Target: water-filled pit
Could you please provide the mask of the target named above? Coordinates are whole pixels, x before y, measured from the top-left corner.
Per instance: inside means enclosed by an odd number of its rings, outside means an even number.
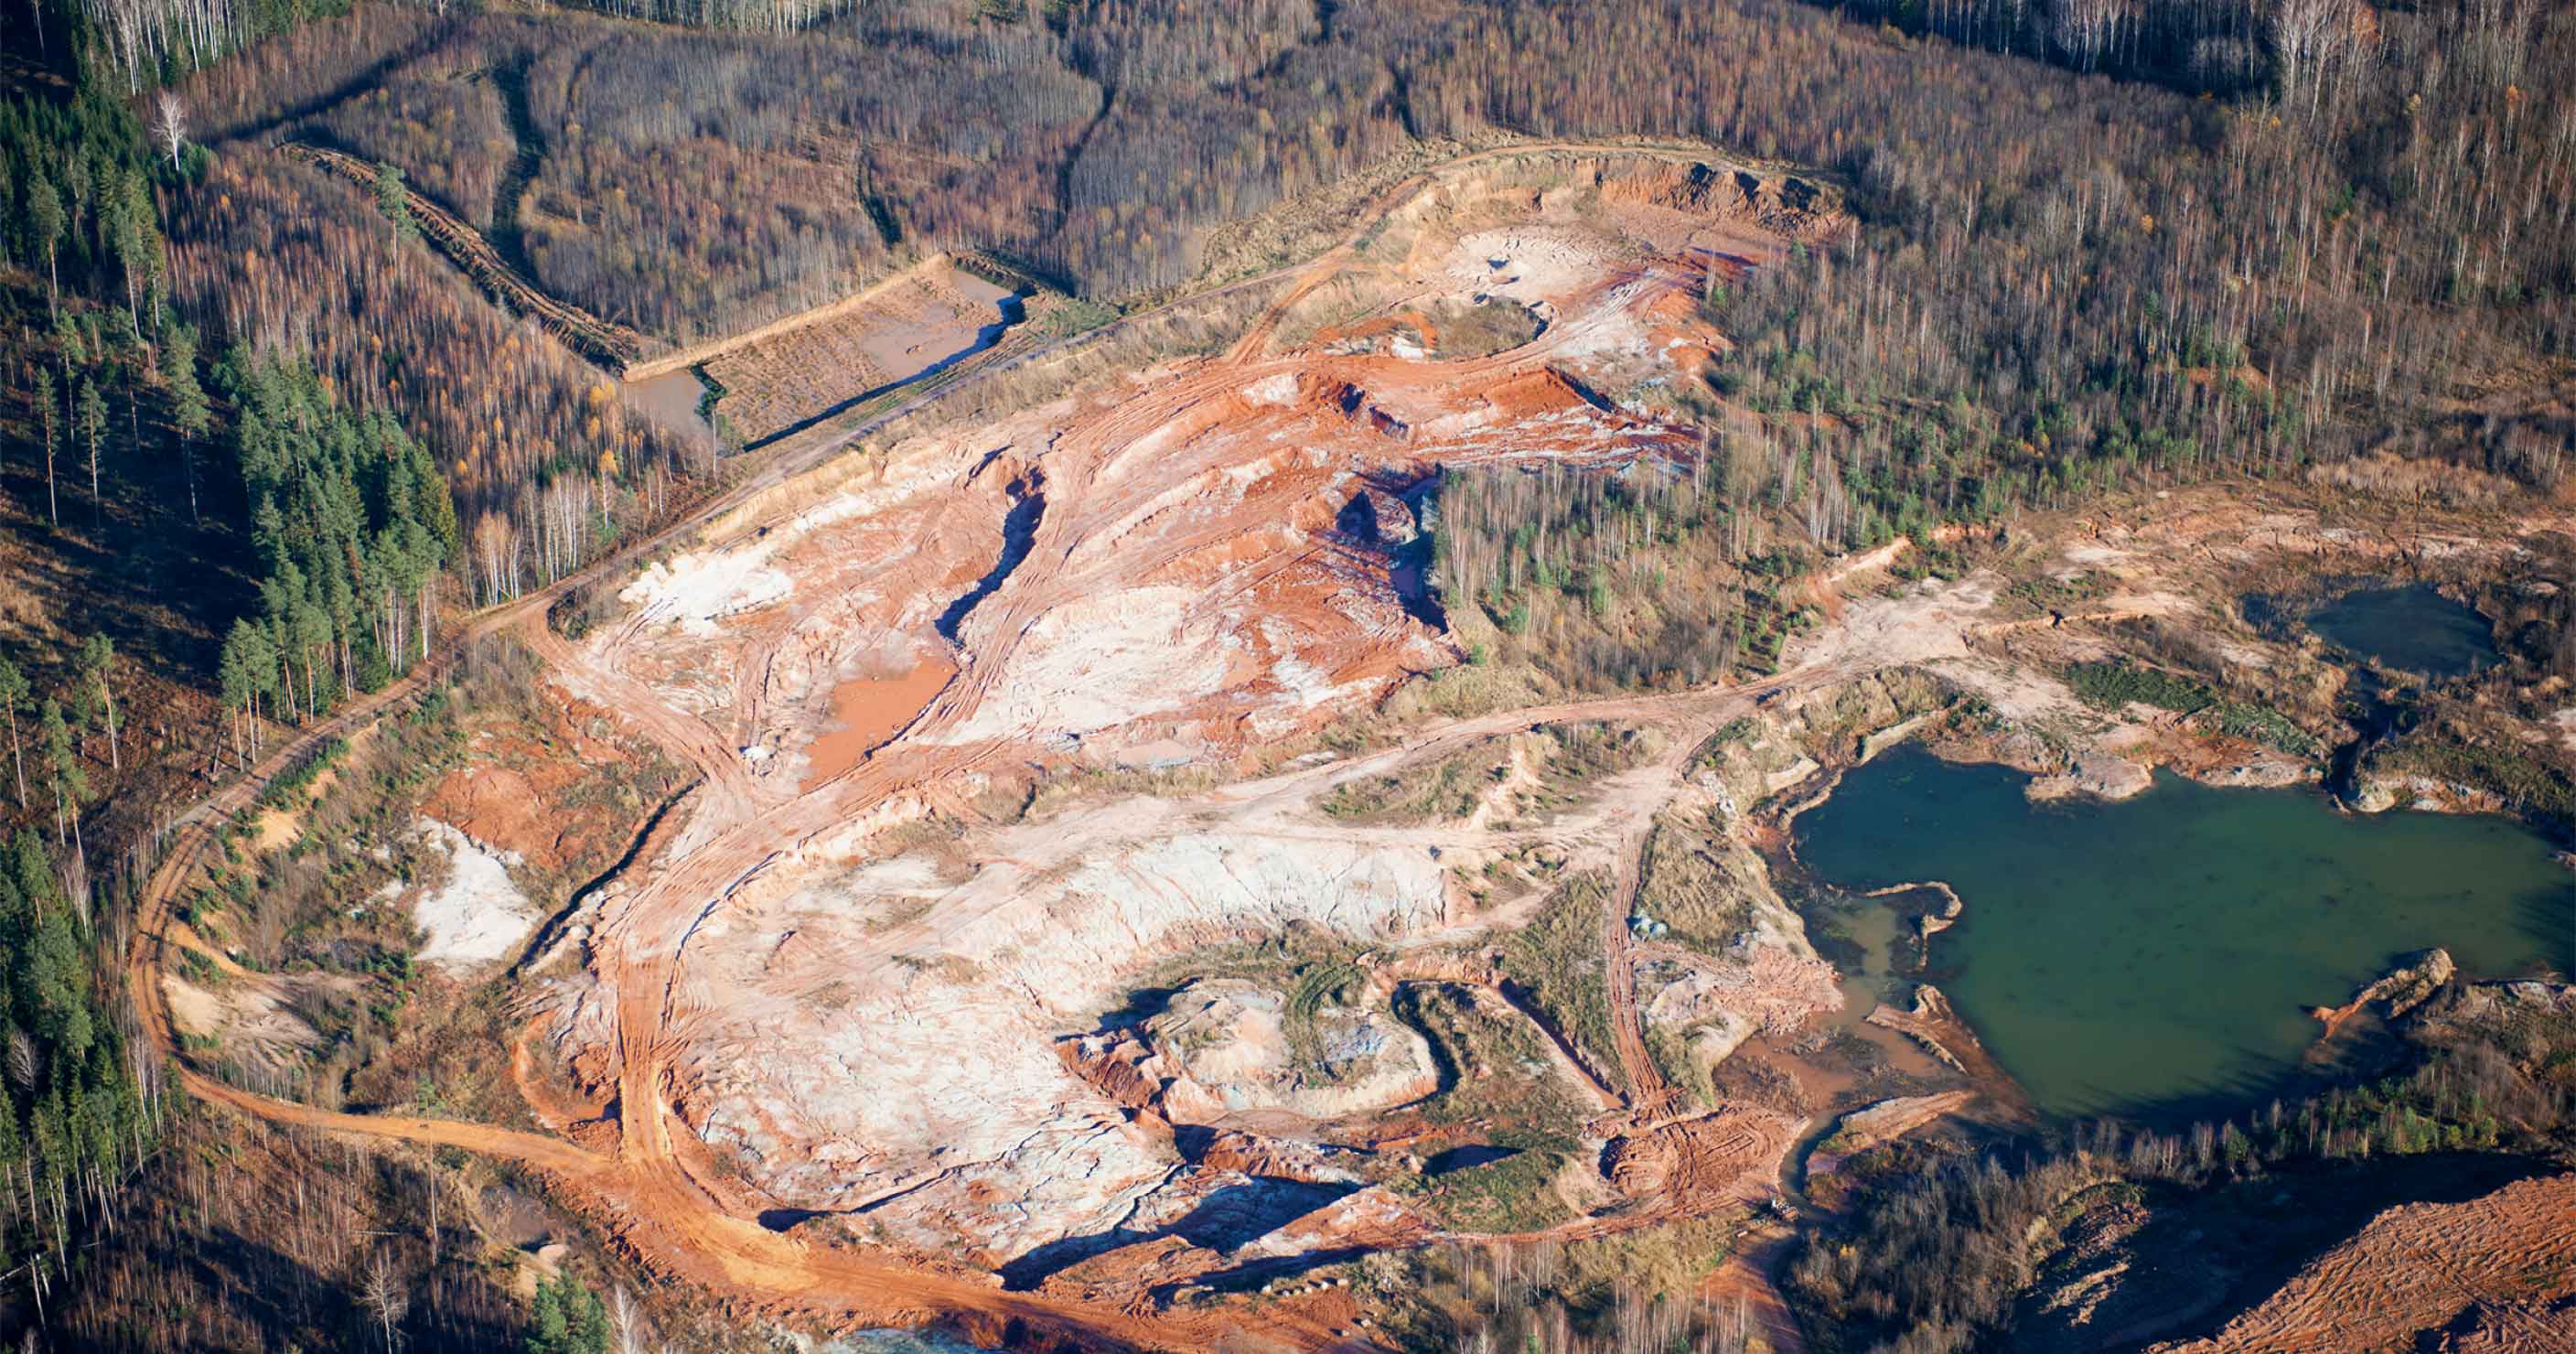
[[[2320,1031],[2307,1009],[2339,1004],[2407,952],[2443,946],[2471,978],[2507,978],[2576,967],[2576,881],[2539,834],[2505,819],[2406,813],[2364,817],[2339,813],[2316,791],[2217,789],[2161,774],[2150,791],[2128,802],[2030,803],[2020,774],[2000,766],[1952,764],[1908,746],[1850,772],[1830,799],[1797,819],[1798,855],[1824,882],[1855,892],[1926,878],[1947,881],[1966,903],[1963,918],[1929,942],[1929,973],[2042,1110],[2068,1115],[2181,1113],[2252,1102],[2284,1088]]]

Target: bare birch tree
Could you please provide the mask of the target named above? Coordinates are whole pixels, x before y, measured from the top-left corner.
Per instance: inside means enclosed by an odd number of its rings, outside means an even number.
[[[360,1294],[361,1302],[376,1318],[387,1354],[395,1348],[395,1329],[408,1311],[410,1296],[403,1286],[390,1254],[380,1249],[373,1258]]]
[[[152,127],[153,134],[169,155],[174,172],[180,168],[180,152],[186,140],[186,107],[184,101],[166,89],[157,96]]]

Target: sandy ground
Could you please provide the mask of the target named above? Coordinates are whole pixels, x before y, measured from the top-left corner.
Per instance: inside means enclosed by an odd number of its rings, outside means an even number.
[[[508,873],[516,858],[494,851],[449,824],[423,816],[414,829],[446,857],[447,867],[442,880],[421,887],[390,883],[378,897],[384,903],[406,902],[425,939],[416,958],[456,974],[466,973],[505,958],[512,958],[542,918],[537,906],[519,889]]]
[[[1403,949],[1471,944],[1482,930],[1459,873],[1519,838],[1484,826],[1358,829],[1321,818],[1311,800],[1387,759],[1312,768],[1195,799],[1113,799],[1027,825],[932,839],[890,837],[1028,759],[1226,766],[1253,748],[1324,726],[1457,652],[1398,598],[1385,549],[1349,515],[1365,499],[1373,519],[1443,463],[1671,463],[1696,447],[1687,432],[1599,408],[1558,373],[1607,353],[1631,363],[1688,314],[1704,261],[1653,262],[1568,220],[1505,239],[1416,251],[1419,275],[1371,285],[1454,289],[1511,250],[1510,293],[1556,316],[1537,341],[1487,358],[1434,364],[1392,356],[1269,351],[1257,341],[977,430],[899,447],[783,516],[748,521],[652,567],[623,593],[630,611],[551,667],[580,694],[665,729],[729,791],[705,805],[658,870],[604,911],[587,971],[555,992],[551,1033],[565,1063],[615,1084],[646,1145],[738,1214],[850,1215],[901,1245],[994,1265],[1178,1211],[1212,1187],[1149,1100],[1143,1116],[1069,1067],[1056,1045],[1123,1001],[1131,976],[1193,948],[1300,928]],[[1797,1122],[1747,1106],[1687,1117],[1644,1055],[1630,952],[1614,956],[1625,1085],[1601,1141],[1635,1133],[1627,1189],[1663,1202],[1579,1227],[1612,1229],[1757,1198]],[[1667,1023],[1771,1027],[1840,998],[1789,920],[1774,942],[1663,1004]],[[1548,830],[1602,864],[1627,869],[1654,813],[1679,793],[1684,736],[1662,760]],[[1421,1227],[1353,1206],[1266,1245],[1273,1256],[1348,1246],[1350,1227],[1421,1237]],[[1754,697],[1722,692],[1656,707],[1658,716],[1699,726]],[[1390,1093],[1277,1095],[1272,1109],[1355,1113]],[[1939,628],[1870,611],[1881,651]],[[1456,740],[1531,719],[1526,711],[1443,734]]]

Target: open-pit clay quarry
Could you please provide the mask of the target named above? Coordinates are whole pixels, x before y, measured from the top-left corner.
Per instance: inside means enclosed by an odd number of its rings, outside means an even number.
[[[1786,206],[1768,183],[1647,157],[1518,173],[1448,177],[1398,208],[1370,249],[1328,257],[1229,355],[1174,364],[1010,419],[849,458],[745,507],[623,588],[620,614],[558,658],[551,677],[579,697],[628,712],[706,773],[686,823],[583,904],[586,954],[551,971],[531,1040],[613,1122],[620,1167],[762,1236],[761,1251],[981,1270],[1038,1300],[1220,1321],[1228,1306],[1171,1305],[1211,1280],[1455,1235],[1423,1191],[1420,1108],[1459,1073],[1391,1005],[1415,986],[1471,994],[1482,1019],[1547,1056],[1477,1072],[1559,1085],[1580,1112],[1559,1233],[1592,1234],[1752,1203],[1768,1195],[1800,1117],[1772,1106],[1705,1102],[1665,1085],[1638,1028],[1645,1015],[1717,1056],[1757,1028],[1784,1032],[1839,998],[1776,898],[1720,953],[1671,949],[1641,995],[1626,948],[1626,898],[1604,894],[1584,930],[1614,946],[1614,1047],[1592,1050],[1548,1023],[1487,954],[1566,872],[1633,877],[1639,843],[1659,812],[1707,812],[1724,790],[1686,779],[1689,751],[1759,693],[1750,689],[1492,715],[1357,757],[1316,751],[1312,738],[1460,656],[1418,580],[1396,577],[1425,486],[1443,466],[1553,463],[1652,474],[1681,468],[1698,440],[1593,393],[1697,376],[1688,358],[1724,342],[1693,316],[1699,289],[1833,220]],[[1338,787],[1511,740],[1536,724],[1652,732],[1605,768],[1534,754],[1460,820],[1327,812]],[[1506,303],[1537,313],[1530,342],[1469,360],[1313,351],[1283,339],[1358,295],[1377,307]],[[1316,948],[1345,977],[1322,992],[1294,966],[1193,976],[1191,960],[1289,937]],[[1111,1017],[1157,974],[1177,989],[1142,1018]],[[1119,774],[1184,778],[1188,793],[1130,791]]]
[[[2312,509],[2196,491],[2142,506],[2134,520],[2040,524],[2016,546],[2112,581],[2071,619],[2016,603],[1993,574],[1902,582],[1903,541],[1807,581],[1820,620],[1765,679],[1603,699],[1439,704],[1473,679],[1412,544],[1443,468],[1555,466],[1641,476],[1687,472],[1702,438],[1617,398],[1636,388],[1701,389],[1706,356],[1728,344],[1698,316],[1700,292],[1841,225],[1828,201],[1787,176],[1655,152],[1472,160],[1429,177],[1345,244],[1287,277],[1242,341],[992,421],[851,452],[745,500],[613,587],[615,607],[577,641],[525,624],[552,687],[694,770],[697,784],[651,820],[625,864],[576,898],[529,969],[518,1063],[538,1129],[323,1113],[208,1084],[208,1095],[327,1127],[463,1145],[541,1168],[635,1259],[761,1311],[1162,1349],[1376,1347],[1353,1294],[1300,1273],[1380,1249],[1581,1238],[1760,1209],[1789,1190],[1791,1154],[1854,1109],[1838,1152],[1956,1114],[2010,1117],[2020,1106],[1939,996],[1863,1021],[1768,876],[1781,802],[1814,792],[1822,760],[1851,760],[1969,693],[2003,721],[1987,752],[2095,794],[2134,788],[2147,764],[2255,784],[2308,774],[2252,745],[2193,737],[2145,714],[2088,715],[2044,672],[2118,617],[2201,614],[2228,561],[2377,542],[2327,540]],[[499,858],[440,823],[457,872],[423,917],[440,959],[463,969],[508,953],[486,894]],[[1447,355],[1436,319],[1499,304],[1526,311],[1526,342]],[[2480,1206],[2565,1211],[2565,1191],[2521,1190]],[[1819,1051],[1857,1041],[1877,1048],[1875,1082]],[[2281,656],[2238,635],[2245,663]]]

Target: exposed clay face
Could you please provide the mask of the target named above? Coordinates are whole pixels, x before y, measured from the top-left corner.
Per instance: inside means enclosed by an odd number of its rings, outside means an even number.
[[[1339,785],[1456,749],[1422,746],[1177,797],[1104,797],[997,824],[989,800],[1028,769],[1192,768],[1208,784],[1462,656],[1417,580],[1397,576],[1423,486],[1445,467],[1554,465],[1671,474],[1698,456],[1699,433],[1620,408],[1597,391],[1690,383],[1723,340],[1694,316],[1705,277],[1779,244],[1748,217],[1652,191],[1552,206],[1470,185],[1415,217],[1407,246],[1330,264],[1378,302],[1507,300],[1545,318],[1531,341],[1459,361],[1300,347],[1302,285],[1228,355],[1170,364],[984,428],[920,438],[828,469],[635,578],[622,615],[548,657],[555,681],[687,750],[706,778],[679,824],[599,901],[583,973],[559,981],[548,1033],[562,1062],[617,1108],[627,1153],[743,1217],[974,1262],[1024,1287],[1183,1281],[1233,1261],[1422,1241],[1445,1224],[1399,1188],[1412,1158],[1317,1143],[1373,1140],[1455,1076],[1390,1003],[1409,986],[1463,993],[1519,1049],[1477,1073],[1538,1080],[1581,1105],[1553,1192],[1578,1236],[1717,1207],[1760,1188],[1797,1123],[1772,1109],[1694,1110],[1648,1055],[1648,1031],[1719,1051],[1840,999],[1776,897],[1736,952],[1691,960],[1628,954],[1619,912],[1645,829],[1668,807],[1708,811],[1683,762],[1733,692],[1639,706],[1667,724],[1600,776],[1515,764],[1501,801],[1545,789],[1546,809],[1370,823],[1320,809]],[[1609,942],[1613,1031],[1550,1029],[1498,950],[1544,906],[1575,906],[1576,950]],[[1295,937],[1337,957],[1329,993],[1284,977],[1186,980],[1155,1012],[1102,1026],[1150,976],[1213,950]],[[1528,711],[1457,731],[1469,746],[1552,717]],[[1458,236],[1452,220],[1536,212],[1523,226]],[[1605,881],[1580,904],[1552,902],[1560,872]]]

